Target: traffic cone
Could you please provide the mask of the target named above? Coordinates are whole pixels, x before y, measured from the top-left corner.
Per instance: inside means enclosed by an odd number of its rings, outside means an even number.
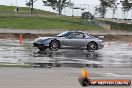
[[[82,77],[88,78],[88,73],[89,72],[85,71],[84,67],[82,67],[82,72],[81,70],[82,74]]]
[[[85,72],[85,78],[88,78],[88,72]]]
[[[19,38],[19,42],[21,46],[22,44],[22,40],[23,42],[22,35],[23,34],[20,34]]]
[[[82,73],[82,77],[85,77],[85,71],[83,66],[81,72]]]
[[[112,43],[108,42],[108,46],[111,46],[111,44]]]

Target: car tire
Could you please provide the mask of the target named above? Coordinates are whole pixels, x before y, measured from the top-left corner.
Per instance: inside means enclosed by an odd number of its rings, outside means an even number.
[[[49,45],[49,49],[52,51],[57,51],[59,48],[59,42],[56,40],[52,40]]]
[[[96,42],[89,42],[87,46],[87,51],[89,52],[93,52],[98,49],[98,46]]]

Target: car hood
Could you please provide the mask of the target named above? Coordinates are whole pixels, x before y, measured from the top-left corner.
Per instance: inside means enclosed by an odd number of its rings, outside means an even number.
[[[56,37],[39,37],[40,38],[37,38],[33,41],[35,42],[36,41],[43,40],[52,39]]]

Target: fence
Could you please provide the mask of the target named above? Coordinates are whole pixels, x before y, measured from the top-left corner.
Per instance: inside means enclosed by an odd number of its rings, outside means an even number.
[[[99,5],[95,5],[81,4],[75,4],[73,8],[66,8],[63,10],[63,14],[65,15],[72,16],[72,15],[77,16],[82,16],[80,15],[84,12],[88,12],[92,13],[95,17],[100,17],[100,13],[96,11],[96,6],[98,9]],[[106,11],[105,18],[110,18],[125,19],[132,19],[132,9],[131,9],[127,12],[125,14],[122,7],[117,7],[116,11],[115,12],[114,14],[113,12],[113,8],[106,8]]]
[[[82,16],[80,15],[84,12],[89,12],[93,14],[96,18],[99,18],[100,17],[100,13],[95,10],[96,6],[98,9],[99,5],[95,5],[81,4],[74,4],[74,7],[69,8],[69,7],[64,8],[62,14],[68,16]],[[117,7],[116,11],[115,12],[114,14],[113,12],[113,8],[107,8],[106,11],[105,18],[110,18],[125,19],[132,19],[132,9],[131,9],[127,12],[125,14],[122,7]],[[9,11],[4,11],[0,9],[0,14],[6,13],[4,14],[10,14],[8,13],[13,14],[17,12],[16,10],[15,12],[16,8],[17,7],[13,7],[11,8],[15,8],[10,11],[8,10]],[[18,13],[19,12],[23,14],[24,12],[24,14],[28,14],[29,16],[30,12],[30,8],[27,8],[26,11],[23,11],[18,9]],[[48,7],[47,6],[44,6],[40,9],[44,9]],[[50,12],[51,10],[51,8],[49,7]]]

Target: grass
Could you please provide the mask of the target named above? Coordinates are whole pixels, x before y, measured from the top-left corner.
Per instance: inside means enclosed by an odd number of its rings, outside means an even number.
[[[72,30],[77,30],[75,29],[80,30],[100,30],[104,29],[94,24],[91,24],[87,25],[83,24],[83,20],[79,18],[75,18],[63,16],[59,16],[52,12],[45,11],[36,9],[35,8],[33,14],[29,16],[29,8],[23,7],[19,8],[19,12],[17,15],[14,11],[15,7],[7,6],[0,6],[0,12],[2,12],[4,13],[0,13],[0,28],[17,29],[55,29]],[[9,13],[8,14],[4,14],[5,11],[5,13]]]
[[[13,17],[15,13],[16,15],[15,9],[17,8],[14,6],[8,6],[0,5],[0,15],[6,16],[4,15],[11,16],[13,15]],[[56,15],[56,13],[51,12],[37,9],[34,9],[33,14],[35,15],[39,14],[42,15],[40,14],[47,15]],[[31,12],[28,10],[31,10],[27,7],[19,7],[18,15],[19,14],[28,14]],[[2,15],[2,13],[3,13],[3,14]],[[8,13],[8,14],[7,15],[7,13]]]
[[[38,17],[4,17],[6,18],[2,17],[0,19],[0,28],[4,28],[19,29],[67,29],[71,30],[75,29],[86,30],[98,30],[103,29],[99,27],[94,25],[88,25],[90,26],[80,24],[78,20],[74,20],[73,18],[73,20],[69,19],[70,20],[66,19],[66,20],[62,18],[57,18],[59,19],[55,18],[51,19],[52,18]]]

